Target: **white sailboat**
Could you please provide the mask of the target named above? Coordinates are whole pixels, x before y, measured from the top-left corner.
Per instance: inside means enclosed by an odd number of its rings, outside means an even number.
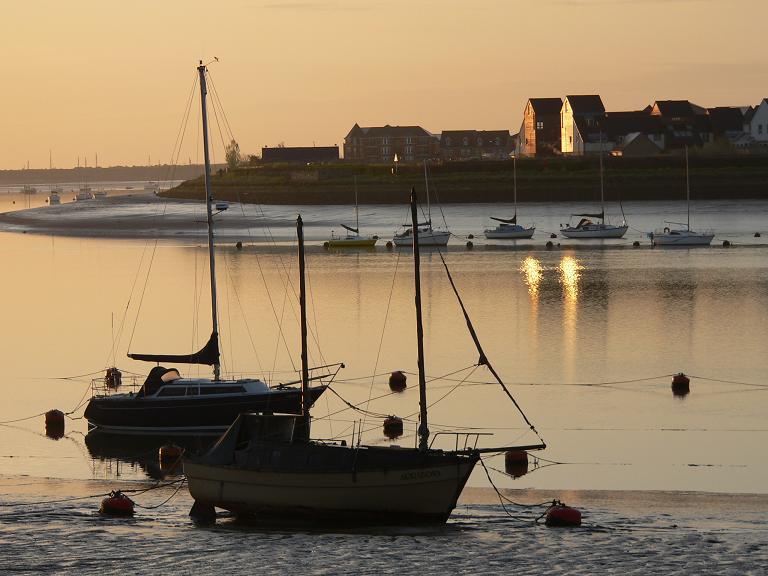
[[[573,214],[570,216],[581,218],[575,226],[570,224],[561,227],[560,232],[564,237],[572,239],[599,239],[622,238],[629,228],[624,217],[621,225],[614,225],[606,222],[605,216],[604,199],[604,176],[602,142],[602,134],[601,137],[600,166],[600,191],[601,197],[600,201],[601,213],[589,213]],[[596,219],[600,222],[593,222],[592,219]]]
[[[671,224],[679,226],[686,226],[683,228],[671,228],[667,225],[662,229],[649,234],[653,246],[709,246],[714,236],[714,232],[710,230],[699,232],[690,229],[690,186],[689,169],[688,150],[686,145],[685,152],[686,182],[686,191],[687,219],[686,223],[682,223],[667,221],[666,224]]]
[[[403,225],[406,229],[400,233],[396,233],[393,238],[394,245],[400,247],[406,247],[413,246],[414,228],[418,228],[419,241],[422,246],[447,246],[451,233],[447,230],[437,230],[433,228],[431,217],[431,209],[429,193],[427,167],[426,159],[424,161],[424,170],[427,207],[427,221],[423,223],[414,223],[410,225]]]
[[[484,232],[486,239],[531,239],[535,231],[535,226],[525,228],[517,223],[517,202],[516,165],[516,156],[513,155],[513,179],[514,201],[514,216],[510,219],[504,219],[492,216],[491,219],[501,223],[493,229],[486,229]]]
[[[354,179],[355,203],[355,213],[356,223],[354,228],[341,223],[341,225],[348,233],[343,236],[336,236],[333,231],[331,237],[326,243],[329,248],[370,248],[374,246],[378,240],[378,236],[364,236],[359,234],[359,214],[358,201],[357,178],[356,175]]]

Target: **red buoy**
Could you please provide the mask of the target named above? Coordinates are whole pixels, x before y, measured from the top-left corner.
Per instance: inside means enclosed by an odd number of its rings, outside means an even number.
[[[407,385],[407,378],[405,374],[401,371],[393,371],[389,378],[389,385],[390,389],[394,392],[402,392],[406,389]]]
[[[383,431],[385,436],[391,440],[393,440],[403,435],[403,423],[402,419],[396,416],[389,416],[384,420]]]
[[[161,462],[166,462],[175,461],[179,459],[185,450],[179,446],[175,444],[169,443],[171,444],[166,444],[159,448],[159,458]]]
[[[130,516],[134,515],[134,502],[120,491],[112,491],[110,496],[102,500],[99,512],[105,514],[116,516]]]
[[[545,525],[551,527],[576,527],[581,525],[581,512],[558,501],[554,501],[551,507],[547,510],[546,514]]]
[[[671,386],[674,396],[683,396],[687,395],[690,391],[690,380],[685,374],[681,372],[673,376]]]
[[[65,417],[64,413],[56,409],[52,409],[45,413],[45,421],[46,435],[51,438],[56,439],[62,438],[64,436],[65,426]]]
[[[524,475],[528,472],[528,454],[523,450],[508,450],[505,454],[505,471],[515,479]]]

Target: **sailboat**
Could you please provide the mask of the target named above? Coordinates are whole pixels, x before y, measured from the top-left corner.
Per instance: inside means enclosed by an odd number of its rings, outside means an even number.
[[[185,460],[189,492],[195,501],[191,514],[210,517],[214,507],[226,509],[240,516],[251,516],[263,521],[293,522],[299,520],[323,522],[415,524],[440,524],[448,519],[473,469],[483,453],[543,449],[544,443],[523,446],[486,448],[477,447],[477,433],[456,433],[455,450],[433,449],[430,439],[422,322],[420,268],[420,231],[417,218],[416,190],[411,193],[410,209],[413,228],[413,253],[419,392],[418,445],[412,448],[396,446],[347,445],[345,441],[310,440],[310,406],[305,404],[302,416],[242,414],[206,455]],[[302,352],[302,388],[307,391],[306,298],[304,272],[303,224],[300,215],[297,220]],[[486,365],[513,401],[511,395],[488,361],[446,266],[447,273],[480,356],[478,364]],[[523,413],[524,420],[535,430]]]
[[[504,219],[492,216],[491,219],[500,223],[499,225],[492,229],[486,229],[484,232],[486,239],[531,239],[535,231],[535,227],[525,228],[517,223],[517,194],[516,171],[516,156],[513,155],[513,179],[514,201],[514,216],[510,219]]]
[[[300,414],[326,390],[326,384],[308,387],[308,377],[302,377],[303,388],[292,386],[300,381],[290,382],[271,387],[259,379],[226,380],[221,377],[214,242],[213,197],[211,186],[206,99],[206,68],[201,62],[199,68],[202,108],[202,125],[204,136],[205,180],[212,325],[212,333],[206,345],[196,353],[179,355],[129,353],[129,357],[135,360],[160,363],[207,365],[213,367],[213,378],[182,378],[178,369],[159,366],[153,367],[138,393],[113,393],[108,389],[113,387],[107,380],[104,392],[94,395],[88,403],[84,415],[91,427],[96,427],[108,432],[150,434],[167,433],[220,434],[230,426],[242,412],[258,412]],[[320,367],[327,373],[311,379],[320,379],[340,370],[340,364]]]
[[[572,217],[580,217],[579,221],[575,226],[569,225],[561,227],[560,232],[564,237],[574,239],[593,239],[622,238],[627,231],[628,226],[624,217],[622,208],[622,225],[613,225],[605,222],[604,194],[604,177],[602,139],[601,134],[600,165],[600,191],[601,197],[600,201],[601,213],[590,213],[572,214]],[[600,221],[596,223],[592,221],[593,218]]]
[[[426,160],[424,161],[425,192],[427,204],[427,221],[423,223],[414,223],[411,225],[403,225],[406,229],[402,232],[395,234],[393,238],[394,245],[401,247],[413,246],[414,231],[418,228],[418,233],[420,237],[420,242],[422,246],[444,246],[448,243],[451,233],[447,230],[435,230],[432,226],[431,211]]]
[[[671,222],[667,221],[666,224],[673,224],[686,227],[673,229],[667,227],[649,234],[653,246],[708,246],[714,237],[714,233],[708,230],[703,232],[697,232],[690,229],[690,185],[689,170],[688,149],[686,145],[685,151],[686,187],[687,220],[686,223]]]
[[[327,242],[327,246],[331,248],[360,247],[373,247],[378,240],[378,236],[361,236],[359,232],[359,215],[358,200],[357,179],[356,175],[354,179],[355,201],[355,227],[348,226],[344,224],[340,224],[348,233],[344,236],[336,236],[332,231],[332,236]]]

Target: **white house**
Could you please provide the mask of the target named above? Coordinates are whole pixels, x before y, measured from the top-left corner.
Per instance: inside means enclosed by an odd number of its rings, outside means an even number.
[[[754,111],[745,127],[745,131],[749,133],[756,143],[768,143],[768,98],[764,98]]]

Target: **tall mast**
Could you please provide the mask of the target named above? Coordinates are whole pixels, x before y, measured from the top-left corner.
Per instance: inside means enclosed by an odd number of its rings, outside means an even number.
[[[425,374],[423,340],[423,331],[421,301],[419,245],[418,233],[417,199],[415,188],[411,190],[411,214],[413,230],[413,251],[414,263],[415,297],[417,340],[419,387],[420,422],[418,429],[418,449],[425,452],[428,448],[429,432],[427,418],[426,381]]]
[[[429,225],[431,226],[431,213],[429,193],[428,183],[427,166],[427,162],[424,158],[423,164],[424,168],[425,184],[425,189],[427,204],[427,217]]]
[[[685,149],[685,155],[686,177],[686,190],[687,212],[687,229],[690,230],[690,188],[689,169],[688,148],[686,144]]]
[[[600,175],[600,181],[601,203],[601,213],[603,217],[601,219],[604,223],[604,184],[603,161],[603,135],[600,131],[600,153],[599,157]]]
[[[354,179],[355,202],[356,221],[356,225],[355,227],[357,231],[358,236],[359,234],[359,219],[358,200],[357,177],[355,174]]]
[[[209,260],[211,293],[212,333],[212,339],[218,340],[217,292],[216,287],[213,224],[212,201],[208,132],[206,100],[207,93],[205,73],[206,69],[201,60],[198,69],[200,81],[203,137],[204,149],[206,206],[207,215]],[[220,364],[218,360],[213,366],[214,374],[214,380],[220,380]]]
[[[310,415],[309,411],[310,405],[307,341],[306,300],[305,277],[305,269],[304,246],[303,225],[302,216],[298,215],[297,220],[298,256],[299,258],[299,292],[300,314],[301,338],[301,379],[302,401],[302,418],[304,425],[304,429],[308,434]]]
[[[515,225],[517,222],[516,218],[517,196],[516,173],[516,154],[513,154],[513,183],[514,205],[514,213]]]

